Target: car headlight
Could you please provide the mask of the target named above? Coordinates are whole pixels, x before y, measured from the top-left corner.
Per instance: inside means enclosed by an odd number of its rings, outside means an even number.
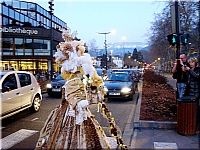
[[[104,86],[104,91],[107,92],[108,92],[108,88]]]
[[[131,91],[131,89],[127,87],[123,87],[125,88],[122,88],[121,92],[126,93]]]
[[[46,87],[47,88],[52,88],[52,85],[51,84],[47,84]]]

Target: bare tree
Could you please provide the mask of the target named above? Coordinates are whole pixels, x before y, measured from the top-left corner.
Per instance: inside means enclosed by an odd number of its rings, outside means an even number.
[[[171,15],[170,10],[170,6],[175,4],[171,1],[167,1],[165,7],[162,12],[163,13],[155,14],[155,18],[150,29],[150,31],[148,34],[149,40],[148,42],[150,46],[149,59],[153,62],[155,59],[160,58],[164,58],[167,62],[168,60],[168,64],[172,64],[172,60],[174,60],[174,55],[175,57],[176,50],[175,46],[170,46],[167,40],[167,35],[171,34],[172,30]],[[198,46],[200,42],[199,36],[199,14],[198,3],[200,3],[196,0],[184,1],[186,0],[182,0],[179,2],[180,8],[180,27],[181,29],[180,34],[189,33],[190,35],[190,39],[189,39],[192,44],[190,45],[182,46],[181,44],[181,50],[185,51],[188,53],[192,52],[191,51],[191,47],[193,47],[193,49],[198,50]]]
[[[93,57],[97,56],[98,52],[98,47],[96,45],[96,41],[97,40],[94,39],[90,40],[89,45],[90,53],[92,57]]]

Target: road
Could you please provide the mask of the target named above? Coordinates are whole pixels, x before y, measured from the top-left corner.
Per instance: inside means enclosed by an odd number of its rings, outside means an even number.
[[[2,135],[0,144],[1,143],[2,144],[0,148],[3,149],[34,149],[39,136],[39,133],[43,126],[50,112],[61,102],[61,98],[52,98],[47,95],[48,94],[43,94],[43,98],[42,105],[40,111],[36,113],[32,113],[31,114],[29,110],[26,110],[20,113],[3,120],[2,119],[1,133]],[[115,119],[116,124],[119,128],[120,129],[122,134],[123,134],[126,125],[131,116],[133,105],[136,105],[136,94],[133,99],[132,101],[116,100],[110,100],[106,102],[105,102],[107,107],[112,113],[112,115]],[[96,118],[104,130],[107,136],[109,136],[109,126],[107,120],[98,112],[97,111],[97,106],[96,104],[88,106],[93,115],[94,114]],[[133,117],[131,117],[132,123],[133,121]]]

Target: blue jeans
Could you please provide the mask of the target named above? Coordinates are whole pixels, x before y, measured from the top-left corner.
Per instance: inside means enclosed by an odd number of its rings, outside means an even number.
[[[182,97],[184,93],[183,94],[184,91],[185,83],[177,83],[177,85],[179,97],[180,99]]]

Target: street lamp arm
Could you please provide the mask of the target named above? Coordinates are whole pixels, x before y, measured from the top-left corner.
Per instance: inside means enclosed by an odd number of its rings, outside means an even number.
[[[110,34],[112,32],[105,32],[103,33],[99,32],[95,32],[98,34]]]

